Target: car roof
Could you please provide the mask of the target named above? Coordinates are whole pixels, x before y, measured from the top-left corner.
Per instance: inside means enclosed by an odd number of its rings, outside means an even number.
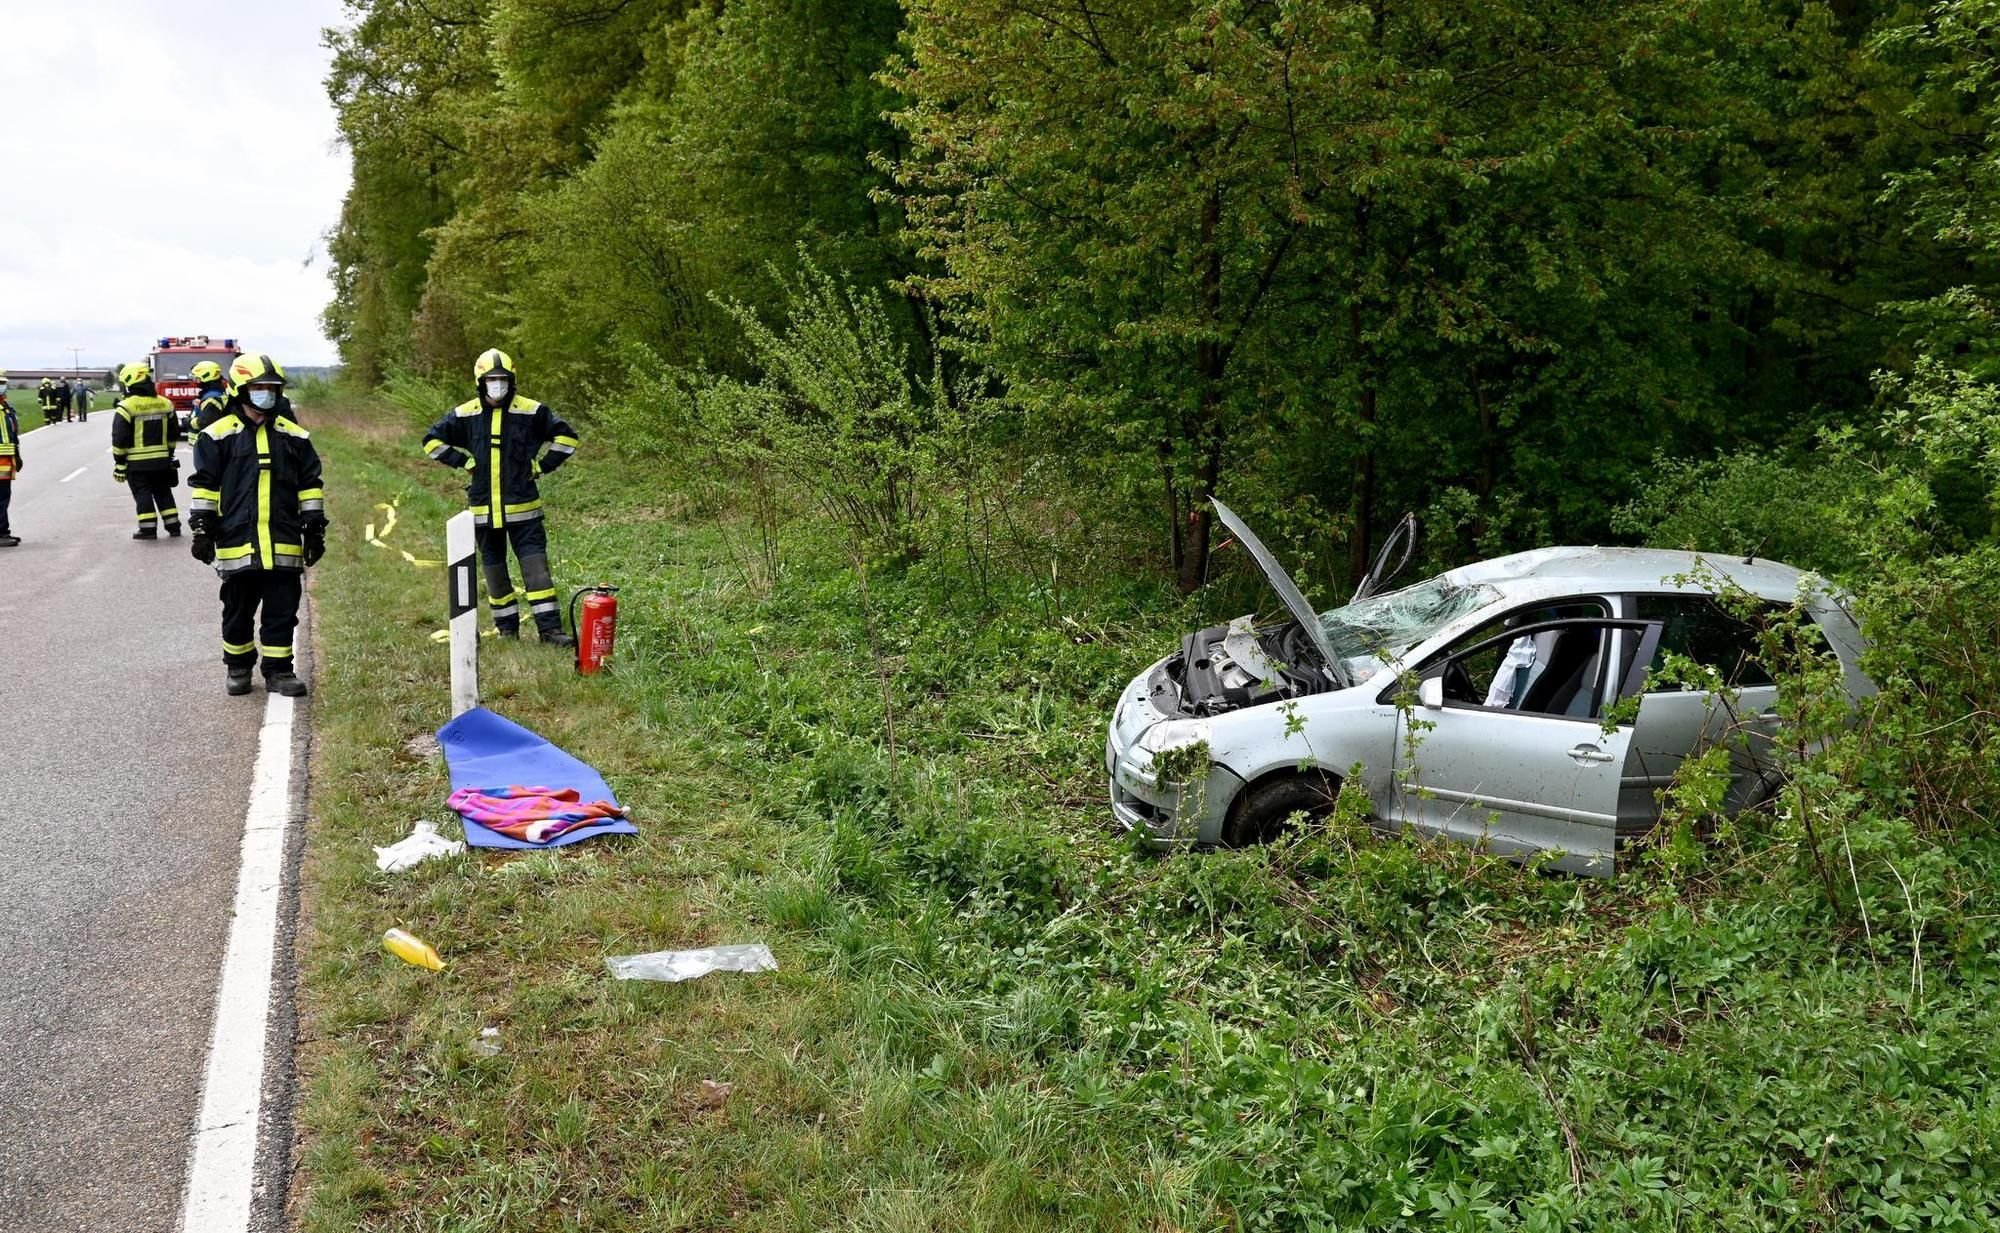
[[[1665,549],[1610,547],[1550,547],[1505,556],[1451,570],[1443,577],[1461,584],[1481,583],[1495,587],[1508,597],[1534,598],[1548,595],[1661,591],[1714,592],[1713,584],[1698,579],[1717,574],[1759,598],[1788,603],[1799,597],[1801,580],[1811,578],[1822,591],[1826,582],[1784,563],[1759,559],[1747,562],[1740,556]]]

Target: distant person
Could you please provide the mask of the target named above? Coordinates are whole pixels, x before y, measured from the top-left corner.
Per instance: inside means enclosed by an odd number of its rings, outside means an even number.
[[[182,437],[180,423],[171,400],[157,395],[149,363],[140,361],[125,365],[117,374],[124,395],[115,405],[111,439],[115,481],[128,484],[136,504],[138,525],[133,540],[156,540],[162,526],[173,539],[181,536],[181,524],[173,493],[179,478],[179,462],[174,449]]]
[[[38,407],[45,421],[50,423],[57,422],[60,416],[55,406],[54,384],[51,378],[43,377],[38,388]]]
[[[514,361],[495,348],[480,354],[473,367],[477,396],[448,412],[428,430],[421,448],[432,460],[465,472],[490,608],[499,635],[519,637],[519,600],[526,599],[544,643],[573,647],[576,639],[563,631],[560,605],[548,561],[547,538],[537,478],[566,462],[580,444],[570,427],[544,404],[516,395]],[[515,594],[506,557],[510,540],[523,574],[524,594]]]
[[[59,421],[68,422],[71,417],[71,391],[68,379],[58,378],[53,388],[54,392],[53,399]]]
[[[192,431],[198,432],[213,424],[225,413],[228,391],[222,368],[213,361],[202,361],[193,366],[189,375],[199,386],[190,420]]]
[[[192,556],[214,566],[221,578],[222,638],[228,695],[249,694],[252,671],[261,658],[266,691],[295,698],[309,692],[295,672],[293,643],[305,569],[323,557],[327,524],[319,459],[306,431],[288,418],[284,370],[267,355],[245,353],[230,363],[230,391],[225,413],[195,438],[191,501]]]
[[[88,415],[92,405],[93,394],[86,382],[80,379],[73,385],[73,397],[74,407],[78,422],[87,422]]]
[[[0,547],[17,547],[21,540],[11,533],[9,514],[14,478],[21,470],[18,418],[6,394],[9,387],[5,371],[0,371]]]

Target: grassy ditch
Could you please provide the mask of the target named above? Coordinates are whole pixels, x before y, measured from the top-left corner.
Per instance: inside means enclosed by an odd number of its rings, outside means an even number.
[[[320,670],[302,967],[303,1152],[294,1205],[304,1230],[1027,1229],[1976,1229],[2000,1220],[2000,1105],[1986,1079],[2000,1030],[2000,933],[1976,905],[1912,939],[1832,930],[1791,848],[1746,826],[1732,857],[1691,878],[1645,870],[1605,883],[1545,876],[1446,846],[1370,839],[1353,816],[1263,851],[1144,855],[1108,833],[1100,780],[1102,728],[1115,691],[1192,618],[1152,585],[1105,574],[1080,585],[1002,573],[970,578],[943,561],[865,572],[809,518],[761,526],[590,450],[548,483],[558,583],[623,585],[617,671],[585,682],[539,645],[485,643],[489,703],[596,764],[638,815],[643,835],[525,857],[468,856],[382,876],[369,850],[444,812],[445,774],[424,742],[446,710],[438,576],[362,539],[376,501],[400,502],[394,544],[437,557],[452,477],[422,461],[400,412],[315,406],[336,531],[313,591]],[[665,986],[610,982],[604,955],[756,938],[770,941],[782,970]],[[450,966],[433,976],[380,955],[375,940],[394,924],[434,942]],[[1954,855],[1956,885],[1994,890],[1994,850],[1972,843]],[[484,1027],[501,1028],[497,1057],[473,1047]]]

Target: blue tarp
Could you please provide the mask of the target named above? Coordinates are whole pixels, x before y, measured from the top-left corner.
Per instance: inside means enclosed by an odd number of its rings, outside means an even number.
[[[457,717],[436,733],[449,767],[452,790],[471,788],[479,789],[517,785],[576,789],[583,801],[617,801],[599,772],[533,732],[484,708],[475,708]],[[637,834],[637,828],[628,818],[570,831],[543,845],[514,839],[461,816],[468,846],[523,850],[554,847],[608,834]]]

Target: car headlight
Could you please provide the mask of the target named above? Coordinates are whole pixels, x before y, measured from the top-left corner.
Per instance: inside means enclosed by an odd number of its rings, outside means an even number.
[[[1160,722],[1147,729],[1137,741],[1137,747],[1150,754],[1157,754],[1165,750],[1207,741],[1210,737],[1210,722],[1202,719],[1177,719]]]

